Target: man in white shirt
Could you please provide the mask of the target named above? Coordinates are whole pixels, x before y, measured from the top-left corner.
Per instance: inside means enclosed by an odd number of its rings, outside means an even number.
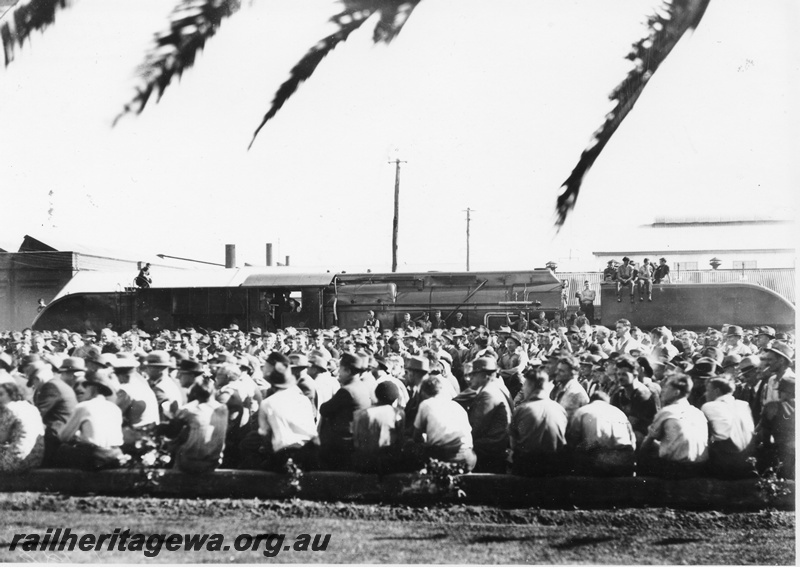
[[[423,455],[428,458],[461,464],[468,472],[474,469],[477,459],[473,449],[473,442],[468,414],[463,407],[449,397],[449,393],[445,394],[443,382],[432,377],[426,377],[420,385],[420,395],[423,400],[420,404],[414,422],[414,433],[415,441],[423,444]]]
[[[738,478],[751,476],[755,473],[753,467],[746,462],[753,453],[751,443],[754,433],[755,427],[749,405],[744,401],[733,398],[734,382],[725,375],[709,379],[706,386],[706,397],[709,401],[702,405],[701,410],[708,420],[710,433],[709,446],[709,471],[718,476],[729,478]]]
[[[761,397],[762,407],[771,402],[775,402],[780,400],[778,389],[779,384],[782,378],[795,378],[795,375],[791,368],[792,361],[794,357],[794,352],[792,348],[785,344],[775,340],[761,355],[761,371],[762,378],[765,382],[765,386],[762,388]]]
[[[656,415],[641,446],[639,472],[644,475],[684,478],[703,474],[708,456],[708,422],[703,412],[689,403],[688,398],[693,386],[691,378],[681,374],[676,374],[669,377],[662,386],[662,408]]]
[[[634,350],[642,350],[642,345],[631,336],[631,324],[629,320],[625,319],[619,319],[616,323],[615,327],[617,340],[613,351],[623,354],[630,354]]]
[[[118,389],[109,369],[87,372],[85,379],[77,379],[75,387],[79,401],[70,417],[58,433],[61,444],[56,451],[55,465],[90,470],[119,466],[123,459],[120,447],[123,443],[122,430],[122,411],[105,397],[114,395]]]
[[[288,371],[273,371],[269,378],[273,393],[261,402],[258,412],[258,434],[261,438],[265,460],[263,469],[281,472],[290,457],[305,470],[315,469],[317,451],[319,443],[313,407],[311,401],[298,387],[296,378]]]
[[[583,474],[607,476],[631,476],[634,470],[636,439],[630,422],[623,411],[609,404],[609,397],[605,392],[599,391],[594,393],[590,399],[590,403],[577,409],[569,423],[566,435],[567,443],[574,448],[574,469],[577,474]]]

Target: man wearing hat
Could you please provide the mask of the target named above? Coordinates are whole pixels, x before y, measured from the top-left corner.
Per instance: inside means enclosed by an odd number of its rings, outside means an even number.
[[[630,260],[627,256],[623,258],[623,262],[617,269],[617,301],[621,303],[621,290],[628,287],[631,304],[635,302],[634,288],[636,279],[636,271]]]
[[[611,283],[617,280],[617,276],[616,261],[612,259],[607,262],[607,267],[603,271],[603,281],[606,283]]]
[[[758,350],[758,354],[765,352],[770,346],[776,335],[776,331],[772,327],[766,326],[762,326],[757,328],[755,343]]]
[[[507,451],[509,447],[508,427],[510,423],[512,411],[512,399],[502,380],[498,377],[498,368],[496,360],[490,356],[474,360],[469,375],[471,389],[475,390],[476,396],[470,405],[468,413],[471,426],[475,452],[478,458],[475,472],[488,472],[505,474],[507,465]]]
[[[261,400],[260,391],[256,395],[256,389],[253,382],[246,383],[243,379],[243,370],[236,359],[232,362],[227,362],[214,367],[214,376],[216,391],[216,400],[228,407],[228,428],[226,438],[226,449],[223,456],[223,468],[238,468],[240,461],[240,443],[251,430],[251,418]]]
[[[76,379],[84,377],[87,369],[84,359],[77,357],[67,357],[62,362],[60,366],[57,370],[60,377],[63,381],[71,387],[73,387]]]
[[[756,355],[750,355],[741,359],[736,369],[736,387],[734,393],[734,398],[747,402],[751,410],[751,414],[755,424],[760,419],[762,406],[761,401],[762,388],[765,386],[765,382],[760,379],[760,358]]]
[[[33,388],[33,402],[39,411],[45,428],[45,448],[42,466],[49,466],[53,464],[56,450],[59,444],[58,435],[73,413],[77,403],[77,398],[71,386],[53,373],[50,367],[43,362],[33,362],[30,369],[26,371],[28,377],[27,388]]]
[[[432,348],[438,351],[440,357],[446,354],[445,358],[449,360],[453,373],[460,381],[464,374],[461,370],[462,362],[462,354],[456,346],[455,332],[445,331],[438,337],[432,339]],[[459,329],[458,335],[462,335]]]
[[[317,393],[314,379],[311,378],[307,371],[310,365],[308,357],[303,352],[297,352],[289,354],[290,364],[290,371],[296,380],[298,387],[311,402],[314,410],[314,417],[316,423],[318,406],[317,403]]]
[[[398,390],[397,405],[399,408],[404,409],[409,401],[409,395],[405,383],[393,375],[389,373],[389,362],[380,355],[376,355],[370,359],[370,367],[375,379],[375,385],[376,391],[379,384],[386,382],[390,382],[394,384]],[[377,400],[377,394],[373,394],[373,398]]]
[[[795,479],[795,376],[786,376],[779,381],[778,390],[779,399],[766,405],[755,435],[761,444],[759,455],[759,470],[763,471],[768,467],[772,466],[777,468],[777,474],[784,478]]]
[[[158,401],[160,420],[168,420],[174,416],[178,409],[186,403],[186,397],[178,382],[171,375],[174,365],[168,353],[162,350],[154,350],[147,355],[143,364],[143,370]]]
[[[205,377],[192,384],[188,397],[189,402],[179,410],[176,416],[165,428],[165,434],[174,439],[172,446],[174,453],[174,469],[185,473],[196,474],[209,472],[221,465],[228,424],[228,408],[214,398],[215,386],[213,379]]]
[[[706,395],[706,385],[708,381],[718,375],[721,368],[717,360],[706,356],[701,356],[688,371],[688,375],[693,379],[693,388],[688,398],[690,404],[698,408],[708,401]]]
[[[65,467],[92,470],[119,466],[124,458],[120,448],[123,443],[122,430],[122,414],[116,404],[106,399],[117,392],[117,386],[110,369],[102,369],[88,372],[84,380],[79,380],[76,386],[84,391],[83,401],[77,404],[69,419],[58,433],[60,444],[55,455],[54,464]]]
[[[261,454],[264,460],[259,468],[281,473],[286,463],[290,458],[306,471],[316,468],[318,446],[318,439],[313,404],[297,385],[297,380],[291,371],[281,371],[275,370],[268,376],[272,394],[261,402],[258,412],[258,433],[264,450]],[[254,454],[246,451],[243,442],[242,451],[244,463],[250,461]]]
[[[732,380],[736,378],[737,370],[738,366],[741,362],[742,358],[739,354],[729,354],[724,357],[720,365],[723,374],[724,374],[731,378]]]
[[[514,410],[509,427],[509,434],[513,460],[512,473],[516,475],[531,476],[548,476],[566,473],[569,468],[566,437],[568,422],[566,410],[558,403],[551,399],[553,384],[545,367],[538,366],[526,369],[521,402]]]
[[[726,355],[735,354],[743,357],[751,354],[750,348],[742,342],[744,333],[742,327],[737,325],[729,325],[727,331],[725,338],[725,344],[723,347],[723,353]]]
[[[319,411],[321,420],[319,425],[320,455],[322,466],[329,470],[350,470],[354,448],[353,444],[352,423],[355,412],[372,406],[370,389],[360,375],[368,369],[362,357],[346,352],[340,360],[338,377],[341,387],[328,402],[321,405]]]
[[[500,357],[497,364],[499,369],[499,374],[505,384],[511,398],[514,399],[521,389],[524,381],[522,375],[524,370],[528,363],[528,357],[526,351],[523,347],[524,341],[523,336],[519,333],[514,331],[509,334],[505,340],[505,351]]]
[[[588,353],[584,353],[579,358],[579,374],[578,378],[579,382],[590,397],[589,388],[592,387],[592,394],[599,387],[599,383],[593,383],[592,378],[594,369],[600,363],[601,359],[600,355],[595,355]]]
[[[118,353],[114,367],[116,376],[119,382],[119,389],[117,393],[115,402],[122,412],[123,420],[123,447],[132,445],[148,430],[159,423],[159,405],[155,394],[143,376],[138,372],[139,362],[131,353]]]
[[[779,401],[778,386],[781,379],[788,378],[795,379],[795,374],[791,368],[794,357],[794,352],[792,348],[785,344],[775,340],[761,355],[761,359],[762,379],[767,383],[762,393],[762,405],[765,406],[769,403]]]
[[[357,472],[373,474],[389,474],[412,469],[407,466],[402,466],[402,451],[405,422],[404,412],[399,406],[399,397],[402,390],[394,383],[387,380],[376,385],[375,394],[377,405],[357,411],[354,415],[353,426],[353,439],[355,451],[353,464]]]
[[[312,350],[308,355],[308,364],[307,373],[314,381],[316,393],[316,410],[318,411],[320,406],[330,400],[340,387],[339,381],[331,375],[328,369],[331,358],[327,350],[323,349]]]
[[[409,394],[409,399],[405,409],[406,419],[406,427],[410,430],[413,426],[418,408],[422,400],[419,389],[421,383],[428,375],[430,371],[430,363],[428,358],[414,355],[404,359],[404,378]]]
[[[176,379],[187,395],[195,383],[199,382],[205,371],[204,364],[193,358],[187,358],[178,362],[177,368]],[[119,360],[117,365],[119,367]]]
[[[420,316],[415,319],[416,325],[424,332],[431,332],[433,327],[433,323],[430,319],[430,312],[423,312]]]

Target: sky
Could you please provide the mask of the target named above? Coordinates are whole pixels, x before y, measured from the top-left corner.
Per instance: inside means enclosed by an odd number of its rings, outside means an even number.
[[[371,21],[333,51],[248,148],[251,136],[289,70],[312,45],[333,30],[327,20],[338,8],[331,0],[254,0],[225,22],[189,71],[140,115],[111,124],[137,86],[136,71],[155,33],[165,27],[172,4],[160,0],[80,0],[58,13],[55,25],[33,37],[0,74],[0,196],[6,212],[0,231],[0,247],[18,246],[26,233],[46,241],[47,233],[88,246],[224,262],[224,244],[237,244],[237,263],[265,264],[265,242],[274,243],[274,259],[311,270],[390,270],[395,159],[401,159],[398,270],[464,270],[466,261],[466,209],[470,207],[470,266],[472,270],[532,269],[552,260],[579,269],[601,269],[590,262],[593,250],[623,249],[633,230],[660,217],[795,218],[800,174],[798,155],[800,38],[795,32],[800,8],[795,0],[713,0],[696,33],[686,36],[650,82],[640,100],[586,178],[576,208],[561,231],[553,229],[554,199],[610,105],[607,96],[627,71],[629,46],[644,34],[643,21],[658,2],[651,0],[424,0],[391,46],[373,45]]]

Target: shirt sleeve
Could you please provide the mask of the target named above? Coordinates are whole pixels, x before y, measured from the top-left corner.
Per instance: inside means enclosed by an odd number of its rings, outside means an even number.
[[[62,442],[66,442],[72,439],[73,436],[77,433],[87,416],[85,407],[78,405],[66,423],[58,433],[59,438]]]

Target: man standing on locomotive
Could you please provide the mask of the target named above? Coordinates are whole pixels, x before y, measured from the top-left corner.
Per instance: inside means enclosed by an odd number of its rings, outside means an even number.
[[[591,289],[589,280],[584,280],[584,289],[580,292],[576,293],[576,295],[579,300],[580,306],[580,310],[584,313],[590,324],[594,321],[594,301],[596,298],[596,291]]]

